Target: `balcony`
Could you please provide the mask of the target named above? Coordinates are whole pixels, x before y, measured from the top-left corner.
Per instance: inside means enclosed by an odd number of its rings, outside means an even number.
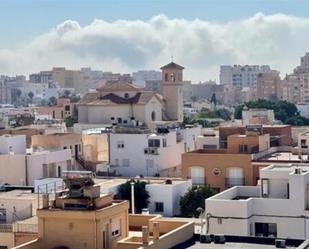
[[[159,155],[159,152],[158,148],[154,147],[149,147],[144,149],[144,154],[153,155]]]
[[[245,181],[245,179],[243,178],[225,178],[225,186],[228,188],[235,186],[240,186],[244,185]]]
[[[13,232],[13,229],[12,224],[0,224],[0,233],[9,233]]]

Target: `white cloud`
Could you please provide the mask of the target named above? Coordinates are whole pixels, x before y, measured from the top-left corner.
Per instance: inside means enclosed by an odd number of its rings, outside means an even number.
[[[186,67],[185,78],[197,81],[218,78],[220,64],[268,64],[284,73],[290,72],[299,62],[299,57],[308,50],[309,32],[309,19],[301,18],[279,14],[268,16],[258,13],[250,18],[235,21],[218,23],[201,20],[170,19],[163,15],[156,16],[147,21],[139,21],[120,20],[113,22],[109,22],[101,20],[95,20],[87,26],[82,26],[76,21],[68,20],[46,33],[35,38],[28,44],[12,49],[0,49],[0,74],[29,73],[49,69],[55,66],[63,66],[74,69],[84,66],[89,66],[107,71],[129,72],[140,69],[157,69],[162,65],[170,61],[172,54],[175,61]]]

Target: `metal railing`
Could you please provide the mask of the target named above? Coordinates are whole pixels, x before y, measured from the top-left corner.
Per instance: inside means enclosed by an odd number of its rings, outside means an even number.
[[[9,233],[13,232],[13,228],[12,224],[0,224],[0,233]]]

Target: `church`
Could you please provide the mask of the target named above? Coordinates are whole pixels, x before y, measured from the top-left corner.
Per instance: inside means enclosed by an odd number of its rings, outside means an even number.
[[[96,92],[89,92],[84,95],[78,104],[78,122],[86,124],[113,124],[134,125],[138,126],[159,121],[170,121],[183,122],[183,67],[173,62],[161,67],[162,73],[162,79],[161,83],[162,95],[151,91],[146,91],[130,83],[121,81],[115,82],[107,82],[96,90]]]

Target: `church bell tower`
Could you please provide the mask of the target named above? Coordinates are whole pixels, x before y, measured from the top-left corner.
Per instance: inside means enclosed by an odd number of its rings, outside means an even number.
[[[172,62],[160,68],[162,71],[162,79],[161,88],[163,97],[165,104],[165,115],[168,120],[182,122],[183,120],[183,69],[185,68],[173,62]]]

